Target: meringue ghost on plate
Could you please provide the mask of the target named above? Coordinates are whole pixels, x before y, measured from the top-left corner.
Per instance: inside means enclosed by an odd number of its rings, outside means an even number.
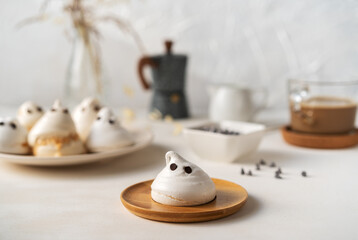
[[[26,128],[29,131],[42,116],[43,114],[43,109],[38,105],[31,101],[26,101],[28,102],[25,102],[19,107],[17,115],[17,118],[20,124]]]
[[[86,141],[86,145],[88,150],[92,152],[101,152],[119,149],[120,148],[131,145],[134,143],[133,139],[130,133],[124,128],[120,124],[117,118],[109,108],[102,108],[98,114],[96,119],[92,126],[89,134]]]
[[[153,182],[151,186],[151,196],[154,201],[162,204],[176,206],[193,206],[207,203],[213,200],[216,195],[215,185],[209,176],[199,167],[183,158],[178,154],[172,151],[168,151],[165,156],[166,160],[166,166],[158,175]]]
[[[75,109],[73,112],[73,119],[78,133],[82,141],[86,141],[86,139],[89,133],[92,124],[96,118],[98,113],[101,108],[101,106],[98,100],[99,99],[88,97],[90,98],[85,98]]]
[[[16,119],[10,118],[0,118],[0,152],[14,154],[25,154],[29,153],[30,149],[27,143],[27,130],[21,125],[19,123]]]
[[[54,104],[50,110],[46,112],[42,118],[36,123],[29,133],[28,140],[29,145],[33,147],[33,152],[35,156],[59,156],[80,154],[85,152],[85,148],[78,135],[73,121],[67,108],[64,108],[59,100],[56,100]]]

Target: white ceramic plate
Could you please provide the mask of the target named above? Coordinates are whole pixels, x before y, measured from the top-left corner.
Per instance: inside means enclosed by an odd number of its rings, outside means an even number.
[[[147,146],[152,142],[153,138],[153,133],[149,130],[136,130],[130,132],[134,135],[135,144],[127,147],[124,147],[120,149],[106,152],[98,153],[92,153],[75,155],[58,157],[39,157],[27,155],[22,155],[6,154],[0,153],[0,160],[1,160],[18,164],[30,165],[41,166],[61,166],[82,164],[87,163],[99,161],[105,159],[114,158],[137,151]]]

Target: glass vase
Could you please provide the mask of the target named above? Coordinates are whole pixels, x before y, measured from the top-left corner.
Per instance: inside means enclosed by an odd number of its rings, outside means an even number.
[[[87,38],[81,31],[77,30],[74,35],[71,57],[68,66],[65,84],[64,101],[68,106],[72,107],[80,103],[85,97],[97,97],[103,104],[105,101],[107,83],[104,78],[102,62],[99,53],[98,47],[87,33]]]

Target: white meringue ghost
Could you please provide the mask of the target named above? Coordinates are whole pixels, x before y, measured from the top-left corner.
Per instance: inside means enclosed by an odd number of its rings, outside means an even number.
[[[166,166],[158,175],[153,182],[151,186],[151,195],[153,200],[162,204],[176,206],[193,206],[207,203],[213,200],[216,195],[215,185],[209,176],[199,167],[183,158],[178,154],[172,151],[168,151],[165,156],[166,160]]]
[[[38,105],[33,102],[29,101],[25,102],[19,107],[17,115],[17,118],[20,124],[26,128],[29,131],[42,116],[43,114],[43,109]]]
[[[33,151],[34,155],[39,156],[58,156],[80,154],[86,152],[83,144],[80,140],[78,135],[73,121],[68,110],[62,106],[60,101],[57,99],[51,109],[45,113],[43,117],[39,120],[31,130],[28,137],[28,141],[29,145],[33,147]]]
[[[101,109],[97,116],[96,121],[92,125],[90,132],[87,138],[86,145],[89,151],[94,152],[101,152],[106,151],[115,150],[122,147],[128,146],[133,144],[134,142],[130,133],[124,128],[120,124],[117,118],[110,109],[105,107]]]
[[[85,142],[90,130],[92,124],[96,118],[98,113],[101,108],[101,106],[97,98],[90,98],[85,98],[75,109],[73,112],[73,119],[78,133],[81,139],[81,140]]]
[[[14,154],[25,154],[29,153],[30,149],[27,143],[27,130],[21,125],[19,123],[16,119],[12,118],[0,118],[0,152]]]

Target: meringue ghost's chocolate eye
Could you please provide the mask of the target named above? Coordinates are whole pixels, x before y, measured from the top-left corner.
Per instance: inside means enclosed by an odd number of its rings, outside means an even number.
[[[0,126],[4,126],[4,122],[0,122]]]
[[[98,122],[101,118],[102,117],[97,117],[96,121],[97,120]]]
[[[173,162],[170,166],[170,169],[173,171],[177,169],[177,165],[174,163]]]
[[[37,111],[42,112],[43,111],[41,107],[38,106],[37,109]]]
[[[27,109],[27,113],[31,114],[33,112],[29,109]]]
[[[100,110],[100,106],[96,105],[95,107],[94,105],[94,111],[98,112]]]
[[[14,129],[18,128],[17,127],[15,123],[11,122],[10,121],[10,126]]]
[[[63,113],[68,114],[68,109],[63,109]]]
[[[184,166],[184,171],[189,174],[193,172],[192,171],[191,167],[187,166],[185,168]]]
[[[109,122],[112,126],[115,122],[114,120],[109,120]]]
[[[55,112],[57,110],[55,108],[51,108],[51,112]]]

